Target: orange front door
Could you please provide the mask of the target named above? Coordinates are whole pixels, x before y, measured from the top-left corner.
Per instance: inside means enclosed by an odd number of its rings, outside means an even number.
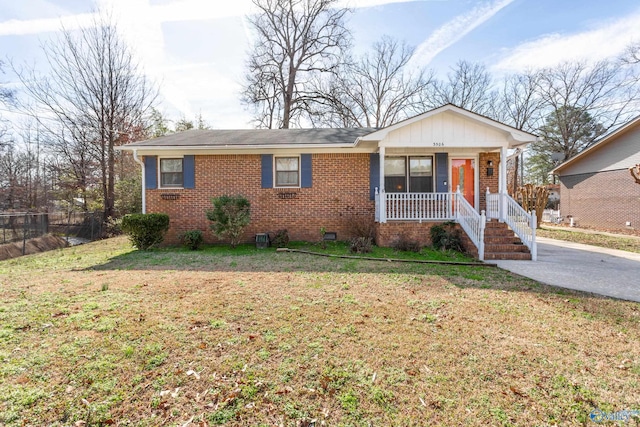
[[[456,192],[457,186],[460,186],[460,191],[471,206],[475,206],[474,187],[475,189],[475,159],[451,159],[451,173],[452,191]]]

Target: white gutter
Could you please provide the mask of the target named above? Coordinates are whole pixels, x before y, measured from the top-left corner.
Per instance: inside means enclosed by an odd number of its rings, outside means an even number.
[[[146,197],[145,190],[146,186],[145,173],[145,166],[143,161],[138,157],[137,153],[137,149],[132,150],[133,154],[133,158],[137,163],[141,165],[142,169],[142,189],[141,187],[142,193],[142,214],[146,213]]]

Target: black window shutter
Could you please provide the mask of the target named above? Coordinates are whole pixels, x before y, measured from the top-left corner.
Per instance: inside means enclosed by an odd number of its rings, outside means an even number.
[[[153,189],[157,188],[157,156],[144,156],[145,172],[145,183],[146,189]]]
[[[183,159],[183,187],[186,189],[191,189],[195,188],[195,155],[185,155]]]
[[[436,178],[436,192],[449,192],[448,173],[448,153],[435,153],[436,167]]]
[[[273,155],[269,154],[263,154],[261,160],[261,184],[262,188],[273,188]]]
[[[312,188],[312,154],[301,154],[301,188]]]
[[[379,153],[371,153],[370,156],[370,200],[375,200],[375,191],[376,187],[379,187],[380,179],[380,157]]]

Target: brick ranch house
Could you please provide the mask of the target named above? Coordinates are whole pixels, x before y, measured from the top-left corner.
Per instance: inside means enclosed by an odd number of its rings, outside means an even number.
[[[566,222],[570,217],[576,225],[589,228],[618,231],[640,229],[640,186],[630,174],[629,168],[640,163],[640,115],[604,137],[587,149],[555,168],[552,172],[560,178],[560,211]]]
[[[382,129],[264,129],[242,130],[191,130],[122,146],[121,150],[131,151],[143,169],[143,212],[166,212],[171,218],[166,243],[177,244],[181,232],[194,229],[202,229],[210,243],[219,241],[211,233],[205,211],[211,208],[211,197],[242,194],[251,202],[251,222],[244,236],[246,241],[252,241],[255,234],[287,229],[292,240],[318,241],[321,228],[336,233],[339,240],[351,238],[349,223],[355,219],[375,220],[376,244],[390,247],[401,235],[429,245],[429,227],[444,221],[455,221],[464,232],[466,249],[480,259],[535,259],[535,220],[506,194],[506,166],[507,150],[533,142],[535,136],[458,107],[448,104]]]

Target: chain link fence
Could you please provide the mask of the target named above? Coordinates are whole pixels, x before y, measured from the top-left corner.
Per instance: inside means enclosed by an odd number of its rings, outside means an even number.
[[[18,242],[39,237],[50,233],[72,239],[94,240],[102,237],[104,224],[102,212],[55,212],[51,213],[18,213],[0,214],[0,244]]]

